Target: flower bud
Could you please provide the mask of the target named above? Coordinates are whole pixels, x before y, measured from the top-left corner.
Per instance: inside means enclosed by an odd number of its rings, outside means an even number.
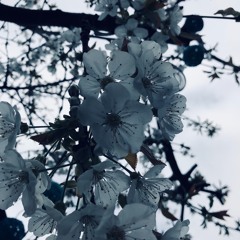
[[[78,97],[79,95],[79,91],[80,93],[79,88],[76,84],[72,84],[74,85],[71,85],[68,91],[69,95],[72,97]]]
[[[68,100],[70,104],[70,106],[76,106],[80,105],[80,101],[79,98],[75,97],[72,97],[68,99]]]

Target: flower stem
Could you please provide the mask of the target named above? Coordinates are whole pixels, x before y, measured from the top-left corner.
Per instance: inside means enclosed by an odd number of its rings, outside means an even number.
[[[69,166],[69,167],[66,179],[63,190],[61,201],[63,202],[63,201],[65,194],[66,189],[68,180],[70,175],[71,170],[74,163],[74,161],[72,161]]]
[[[128,169],[120,163],[112,158],[104,154],[103,156],[104,156],[115,163],[119,165],[131,175],[133,172]]]
[[[50,170],[55,170],[65,167],[73,165],[73,163],[68,163],[68,164],[57,166],[57,165],[53,167],[48,168],[37,171],[39,172],[44,172]]]

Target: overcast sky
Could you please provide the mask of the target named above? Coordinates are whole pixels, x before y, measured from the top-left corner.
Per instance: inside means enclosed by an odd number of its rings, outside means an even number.
[[[217,207],[213,210],[217,211],[229,209],[229,214],[236,219],[240,219],[240,210],[239,206],[240,196],[240,183],[239,179],[240,159],[239,149],[240,137],[240,90],[234,81],[233,76],[225,76],[211,83],[205,74],[201,71],[207,68],[187,68],[185,72],[187,79],[187,84],[182,93],[187,97],[187,106],[189,110],[185,115],[198,116],[203,120],[207,119],[211,120],[221,127],[221,131],[212,139],[195,133],[187,128],[174,140],[177,142],[185,142],[192,147],[192,153],[196,156],[194,160],[182,158],[181,163],[182,169],[188,169],[193,160],[198,164],[198,168],[208,181],[219,185],[219,182],[229,185],[231,191],[224,207]],[[240,24],[230,20],[222,20],[204,19],[204,28],[200,33],[206,43],[206,47],[210,48],[219,42],[216,55],[221,56],[224,60],[228,61],[231,55],[235,64],[240,65]],[[184,14],[212,15],[219,10],[233,7],[236,11],[240,11],[240,7],[239,0],[220,1],[216,0],[190,0],[184,6]],[[191,218],[191,224],[190,233],[194,236],[194,240],[211,239],[226,240],[226,236],[218,236],[218,229],[213,227],[208,228],[208,230],[203,230],[198,227],[199,223],[199,219]],[[233,233],[228,239],[235,240],[240,239],[240,233]],[[227,224],[233,225],[232,218],[227,218]]]

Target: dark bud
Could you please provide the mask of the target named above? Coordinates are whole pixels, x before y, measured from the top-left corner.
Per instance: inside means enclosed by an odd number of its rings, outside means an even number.
[[[72,97],[78,97],[80,92],[79,89],[79,88],[76,84],[72,84],[74,85],[71,85],[68,91],[69,95]]]
[[[182,32],[193,33],[195,33],[202,30],[204,25],[204,23],[202,17],[197,15],[191,15],[187,17],[185,22],[182,28]]]
[[[22,222],[14,218],[4,218],[0,223],[0,229],[1,235],[0,239],[9,240],[21,240],[24,238],[25,234],[24,226]]]
[[[80,99],[77,97],[72,97],[68,99],[68,100],[70,104],[70,106],[76,106],[80,105]]]
[[[7,216],[6,217],[6,212],[4,210],[0,209],[0,221],[6,218]]]
[[[202,46],[198,45],[193,45],[195,46],[190,46],[186,47],[183,53],[183,60],[187,66],[193,67],[198,65],[201,64],[201,63],[204,58],[204,48]]]
[[[77,118],[78,117],[78,113],[79,109],[77,106],[74,106],[70,108],[70,112],[69,113],[72,118]]]
[[[20,129],[20,130],[22,134],[27,132],[29,128],[28,129],[28,124],[26,123],[21,122]]]
[[[46,190],[43,194],[47,197],[54,203],[55,203],[61,200],[63,192],[63,189],[61,185],[53,181],[52,180],[50,189]]]
[[[56,201],[54,208],[61,212],[64,216],[65,215],[66,207],[64,203],[62,201],[58,201],[57,203]]]

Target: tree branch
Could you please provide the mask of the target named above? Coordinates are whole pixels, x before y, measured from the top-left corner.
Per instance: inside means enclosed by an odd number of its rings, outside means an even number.
[[[88,22],[89,24],[89,28],[93,30],[98,30],[106,31],[110,33],[114,33],[114,30],[116,26],[115,22],[113,17],[107,16],[103,21],[98,21],[98,15],[96,14],[94,15],[82,13],[70,13],[59,10],[33,10],[15,7],[8,6],[0,3],[0,21],[4,21],[14,23],[21,26],[29,26],[33,27],[42,26],[49,26],[68,27],[66,28],[75,27],[81,27]]]

